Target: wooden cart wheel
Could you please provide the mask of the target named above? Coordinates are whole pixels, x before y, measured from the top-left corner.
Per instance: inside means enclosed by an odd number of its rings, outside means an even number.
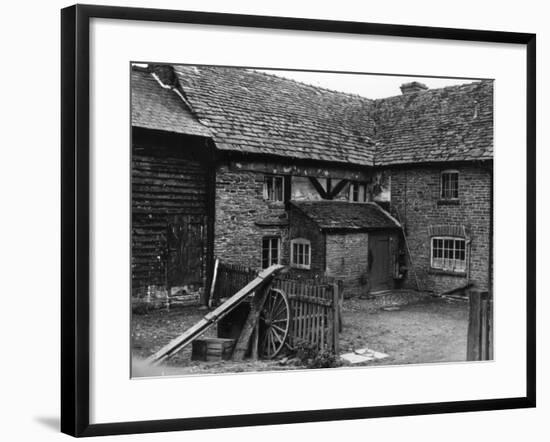
[[[291,313],[290,305],[287,297],[285,293],[278,289],[271,289],[267,297],[260,315],[258,350],[260,357],[270,359],[278,355],[285,343],[290,329]]]

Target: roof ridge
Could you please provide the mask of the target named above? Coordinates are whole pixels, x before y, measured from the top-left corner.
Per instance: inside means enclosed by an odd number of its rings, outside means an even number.
[[[321,91],[328,92],[339,95],[343,95],[349,97],[360,99],[360,101],[366,100],[370,102],[375,101],[371,98],[362,95],[336,90],[321,86],[316,85],[302,81],[265,72],[260,71],[255,68],[245,68],[247,71],[266,76],[272,77],[315,89]],[[335,73],[328,71],[317,71],[299,70],[295,70],[301,72],[324,73]],[[288,70],[291,71],[296,71],[294,70]],[[344,75],[346,73],[341,73]]]
[[[437,88],[429,88],[414,95],[422,95],[431,94],[445,90],[458,89],[478,84],[488,83],[495,81],[492,79],[483,79],[481,80],[477,80],[466,83],[445,86]],[[413,95],[413,94],[398,94],[387,97],[372,99],[372,101],[376,104],[385,100],[387,100],[405,97]]]

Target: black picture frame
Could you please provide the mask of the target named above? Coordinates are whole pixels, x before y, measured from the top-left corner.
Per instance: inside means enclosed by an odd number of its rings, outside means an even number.
[[[536,338],[535,334],[536,219],[535,133],[536,129],[536,34],[380,24],[278,17],[86,5],[76,5],[61,10],[61,132],[62,136],[61,157],[62,242],[61,247],[61,431],[74,436],[91,436],[292,423],[491,410],[534,407],[536,403]],[[527,75],[527,238],[527,297],[526,396],[500,399],[476,400],[323,410],[318,410],[143,421],[90,424],[89,390],[90,332],[90,217],[89,83],[90,43],[89,24],[92,18],[165,22],[340,33],[455,40],[476,42],[512,43],[525,46],[527,53],[526,71]]]

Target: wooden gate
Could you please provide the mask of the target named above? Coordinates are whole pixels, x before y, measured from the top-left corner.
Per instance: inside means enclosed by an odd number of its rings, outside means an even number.
[[[201,284],[203,280],[204,270],[203,262],[204,258],[205,242],[205,217],[197,215],[177,215],[172,223],[168,224],[166,239],[167,239],[166,278],[168,287],[180,286],[188,284]]]
[[[294,280],[276,278],[273,283],[273,287],[282,290],[289,299],[291,310],[291,326],[288,338],[290,347],[301,341],[305,341],[322,351],[327,350],[339,354],[340,308],[338,284],[334,283],[329,285],[315,285]]]

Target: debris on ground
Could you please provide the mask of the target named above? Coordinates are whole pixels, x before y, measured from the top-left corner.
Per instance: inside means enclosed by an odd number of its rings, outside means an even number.
[[[357,364],[386,358],[390,355],[366,348],[362,348],[354,351],[355,352],[340,355],[341,359],[351,364]]]

